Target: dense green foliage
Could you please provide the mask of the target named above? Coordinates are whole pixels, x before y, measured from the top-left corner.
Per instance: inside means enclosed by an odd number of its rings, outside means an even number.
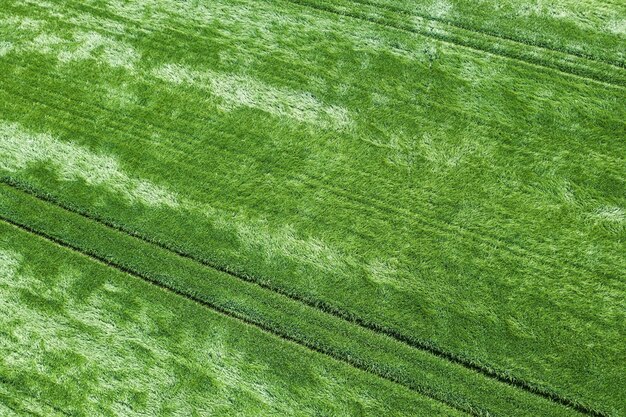
[[[1,217],[196,300],[274,334],[267,342],[285,338],[323,353],[311,367],[343,362],[368,372],[363,381],[385,378],[414,391],[413,400],[427,404],[426,396],[471,413],[554,415],[574,412],[626,414],[623,398],[626,319],[626,76],[624,62],[626,9],[620,4],[563,0],[524,7],[517,2],[417,1],[372,0],[214,1],[28,1],[0,2],[0,133]],[[398,413],[412,407],[402,399]],[[278,360],[268,350],[263,358]]]

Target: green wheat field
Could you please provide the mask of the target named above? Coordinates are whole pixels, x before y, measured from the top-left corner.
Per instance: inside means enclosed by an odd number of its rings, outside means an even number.
[[[626,416],[626,1],[617,0],[0,0],[0,416]]]

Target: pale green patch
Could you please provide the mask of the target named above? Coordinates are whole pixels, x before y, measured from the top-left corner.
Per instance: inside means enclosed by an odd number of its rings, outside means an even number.
[[[229,231],[234,228],[239,239],[248,251],[256,253],[270,262],[282,257],[287,257],[297,262],[310,265],[321,271],[329,273],[343,273],[347,272],[349,264],[357,264],[353,259],[335,250],[319,239],[311,238],[304,238],[298,235],[296,231],[288,225],[273,227],[264,221],[241,218],[241,216],[229,216],[225,212],[215,220],[217,226]]]
[[[110,11],[120,16],[124,16],[129,19],[138,20],[148,20],[151,22],[159,22],[164,19],[167,15],[161,11],[149,6],[154,5],[154,3],[144,0],[130,2],[123,0],[111,0],[106,2],[105,7]],[[187,3],[177,2],[181,7]],[[91,0],[86,3],[96,3],[92,0]],[[164,0],[163,4],[167,4]]]
[[[626,212],[623,208],[615,206],[604,206],[599,208],[593,213],[594,217],[600,220],[612,223],[619,224],[626,224]]]
[[[71,33],[59,33],[54,29],[49,29],[44,21],[18,17],[11,17],[0,20],[0,25],[10,29],[11,38],[0,43],[0,56],[9,52],[22,53],[37,53],[55,56],[61,64],[65,64],[80,61],[90,60],[96,62],[100,62],[115,68],[123,68],[127,70],[132,70],[140,59],[140,54],[132,47],[125,43],[93,31],[85,31],[77,30]],[[97,24],[97,30],[107,26],[107,22],[100,22],[95,18],[89,23],[93,26]],[[87,17],[76,16],[75,20],[87,19]],[[6,49],[10,39],[11,49]]]
[[[11,42],[1,41],[0,42],[0,57],[4,56],[5,55],[10,52],[13,48],[13,44]]]
[[[442,136],[435,137],[429,134],[424,134],[418,142],[419,152],[430,164],[431,169],[436,172],[443,171],[456,167],[470,155],[478,152],[477,144],[470,141],[464,141],[460,143],[451,143]]]
[[[377,259],[367,262],[366,269],[371,280],[379,284],[385,284],[395,286],[398,284],[398,263],[397,259],[391,258],[389,259]]]
[[[215,226],[236,234],[248,251],[257,250],[269,261],[275,260],[279,257],[285,257],[314,266],[319,269],[328,272],[340,272],[346,270],[350,262],[357,264],[355,260],[336,251],[320,240],[311,238],[301,238],[290,226],[270,227],[267,222],[257,219],[251,219],[213,208],[205,203],[183,198],[165,188],[143,179],[133,177],[124,172],[117,160],[111,156],[95,153],[84,147],[60,141],[48,134],[32,133],[13,123],[0,123],[0,170],[15,172],[26,169],[30,166],[43,163],[56,172],[59,178],[65,181],[83,180],[88,185],[105,187],[112,193],[122,196],[130,202],[143,204],[154,207],[167,207],[175,209],[183,209],[206,216]]]
[[[512,316],[510,316],[505,319],[505,323],[509,332],[515,336],[519,338],[528,339],[536,339],[537,337],[532,327],[530,327],[520,320]]]
[[[46,33],[42,33],[44,34],[37,35],[27,47],[27,49],[41,53],[47,54],[51,54],[61,45],[63,45],[66,41],[58,36],[54,34]]]
[[[106,85],[106,95],[107,103],[116,108],[121,109],[134,105],[138,102],[138,97],[134,93],[130,91],[129,87],[126,83],[121,85],[111,83]]]
[[[44,21],[27,17],[10,16],[8,17],[0,18],[0,27],[9,27],[15,30],[20,31],[27,32],[31,32],[39,30],[45,23]]]
[[[46,0],[21,0],[23,3],[35,6],[52,10],[59,11],[60,7],[56,4]]]
[[[63,48],[58,51],[58,57],[59,61],[66,63],[91,59],[105,62],[110,66],[124,68],[128,70],[132,70],[140,58],[139,54],[131,47],[120,42],[94,32],[76,32],[73,41],[63,43]]]
[[[120,34],[125,34],[127,29],[126,26],[119,22],[108,19],[99,18],[89,14],[83,13],[69,18],[69,22],[74,24],[78,26],[82,26],[93,27],[94,29],[99,27],[109,32]]]
[[[140,203],[152,206],[163,206],[175,208],[179,205],[176,194],[147,180],[132,177],[125,173],[116,159],[110,156],[95,153],[85,147],[61,141],[48,134],[32,133],[24,129],[20,125],[13,123],[0,122],[0,169],[15,172],[26,169],[30,166],[43,163],[55,171],[60,179],[67,181],[84,180],[88,185],[104,186],[108,189],[123,196],[132,203]]]
[[[486,57],[483,59],[493,64],[489,65],[480,65],[477,61],[471,60],[465,61],[459,69],[459,74],[462,79],[475,87],[484,86],[488,86],[501,76],[502,78],[503,67],[493,62],[493,57]],[[470,94],[463,97],[463,100],[470,100],[474,95]]]
[[[512,3],[517,5],[515,15],[534,19],[539,18],[560,20],[576,26],[583,29],[591,29],[599,32],[603,32],[607,31],[619,34],[611,29],[611,25],[616,24],[615,28],[619,30],[619,22],[613,18],[617,10],[609,4],[605,4],[597,3],[593,5],[593,13],[590,13],[589,5],[584,2],[568,1],[566,2],[562,1],[556,2],[549,0],[535,0],[531,2],[524,2]]]
[[[371,95],[372,102],[378,106],[389,106],[391,103],[391,99],[387,96],[386,95],[375,92],[374,91]]]
[[[345,389],[342,385],[334,376],[331,371],[323,368],[319,368],[317,376],[319,386],[324,387],[327,391],[345,392]],[[371,407],[375,406],[376,402],[375,396],[373,392],[368,395],[362,396],[360,399],[362,409],[367,409]],[[367,415],[368,413],[362,411],[359,413],[354,413],[354,415],[358,415],[363,416]],[[399,413],[398,417],[401,415]]]
[[[157,3],[149,0],[141,0],[130,2],[117,0],[106,2],[106,8],[115,14],[140,21],[149,21],[151,25],[158,28],[160,25],[175,26],[179,24],[184,26],[193,25],[203,27],[215,21],[219,21],[219,32],[221,36],[236,39],[246,39],[246,44],[236,50],[236,57],[228,54],[233,54],[232,49],[226,53],[220,52],[220,60],[225,63],[231,63],[239,69],[253,66],[254,55],[249,53],[249,48],[252,44],[257,49],[284,59],[297,61],[303,58],[289,45],[295,42],[301,42],[302,34],[317,33],[319,27],[324,27],[326,31],[340,30],[346,41],[350,41],[353,50],[382,51],[410,59],[423,59],[424,55],[420,51],[422,44],[431,43],[431,39],[414,37],[408,45],[401,41],[391,42],[382,35],[374,25],[361,25],[358,31],[346,31],[341,22],[316,14],[313,19],[308,13],[295,17],[287,13],[278,12],[269,6],[257,5],[253,8],[234,3],[213,3],[207,6],[201,2],[182,2],[174,0],[165,0]]]
[[[460,135],[453,141],[446,136],[444,131],[436,134],[426,133],[420,136],[414,136],[400,129],[387,135],[374,138],[362,138],[362,140],[385,151],[386,157],[386,162],[410,172],[424,165],[433,172],[445,172],[456,168],[471,157],[487,158],[491,150],[491,146],[477,141],[474,137]]]
[[[149,0],[140,0],[131,2],[116,0],[106,2],[106,8],[118,15],[138,21],[148,21],[157,27],[163,24],[190,23],[203,26],[209,25],[214,21],[219,21],[222,27],[221,31],[224,36],[235,35],[234,31],[254,31],[254,35],[267,46],[278,51],[279,47],[280,30],[274,30],[277,23],[292,24],[296,21],[289,15],[261,9],[242,7],[238,4],[213,3],[209,5],[198,2],[167,0],[156,2]],[[289,50],[280,52],[292,54]],[[252,34],[247,33],[246,37]]]
[[[90,14],[84,13],[80,13],[74,16],[70,16],[68,19],[69,22],[76,25],[80,27],[89,27],[94,29],[98,29],[98,28],[106,30],[108,32],[112,32],[118,34],[125,34],[127,30],[127,26],[119,22],[114,21],[110,19],[101,18]]]
[[[449,1],[445,0],[437,0],[430,4],[427,10],[430,15],[437,18],[445,18],[451,13],[453,9],[453,5]]]
[[[409,170],[413,168],[419,157],[419,155],[414,145],[416,143],[404,132],[400,130],[385,135],[379,135],[372,137],[362,137],[361,140],[381,149],[385,151],[387,163]],[[387,96],[375,95],[372,100],[380,100],[379,105],[388,105],[390,101]]]
[[[17,417],[20,415],[17,412],[5,405],[0,402],[0,415],[7,417]],[[0,386],[0,393],[3,393],[4,390],[2,386]],[[6,391],[4,395],[7,395]]]
[[[398,133],[391,133],[382,147],[387,149],[387,162],[397,166],[406,168],[410,171],[414,168],[420,159],[420,155],[415,145],[415,141],[401,131],[396,132]]]
[[[202,363],[205,373],[212,376],[218,385],[217,389],[223,394],[207,396],[204,402],[208,409],[215,407],[224,407],[228,405],[227,397],[229,392],[238,391],[245,391],[258,402],[270,405],[267,393],[269,389],[265,384],[247,379],[239,365],[245,359],[242,354],[228,347],[218,329],[208,338],[191,330],[183,329],[178,342],[183,346],[193,346],[194,350],[186,352],[180,358],[178,353],[159,341],[152,341],[144,335],[158,334],[159,328],[147,300],[137,300],[141,305],[140,311],[136,313],[132,321],[125,322],[121,325],[114,317],[108,317],[105,313],[111,305],[109,297],[96,295],[90,297],[89,303],[72,306],[68,311],[73,317],[80,317],[81,322],[92,328],[101,329],[103,333],[114,334],[121,342],[130,341],[140,346],[152,356],[154,364],[174,362],[184,366],[187,363]],[[143,376],[146,365],[140,359],[126,365],[136,374],[135,379],[124,383],[124,389],[144,390],[150,383],[150,374]],[[160,380],[161,389],[150,387],[153,394],[167,392],[167,386],[176,385],[178,380],[172,375],[163,374],[151,376]],[[112,357],[104,356],[101,360],[104,365],[103,369],[114,369],[125,366],[123,361],[112,361]],[[165,310],[159,312],[159,320],[177,320],[171,311]],[[106,293],[111,293],[110,287],[116,288],[115,294],[125,292],[110,282],[106,284]],[[130,356],[130,350],[120,349],[121,356]],[[85,345],[80,351],[93,351],[95,347]],[[110,389],[118,389],[114,380]],[[151,414],[158,415],[158,410],[154,409]]]
[[[403,44],[400,42],[396,43],[392,43],[385,39],[370,33],[365,33],[359,38],[351,39],[355,44],[354,48],[357,50],[363,50],[369,52],[374,52],[378,53],[382,52],[387,53],[410,60],[416,59],[422,59],[423,55],[418,52],[413,48]],[[419,27],[418,19],[416,19],[415,27]]]
[[[609,32],[619,35],[626,35],[626,19],[623,19],[619,20],[612,20],[607,23],[606,28]]]
[[[520,3],[516,13],[520,16],[529,17],[535,17],[550,14],[554,15],[555,13],[551,11],[546,9],[546,7],[540,2],[537,1],[533,2],[526,2]]]
[[[23,258],[18,254],[12,251],[8,250],[0,250],[0,279],[5,280],[11,279],[14,275],[15,276]]]
[[[270,85],[249,76],[233,74],[227,74],[211,71],[198,71],[175,64],[169,64],[153,70],[152,74],[161,80],[178,85],[187,85],[206,90],[219,97],[224,101],[223,108],[227,110],[239,107],[255,108],[280,117],[285,117],[303,122],[312,123],[326,127],[345,128],[353,123],[346,109],[342,107],[324,104],[308,93],[295,91]]]

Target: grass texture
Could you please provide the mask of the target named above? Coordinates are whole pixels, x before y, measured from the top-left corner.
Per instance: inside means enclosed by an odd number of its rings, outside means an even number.
[[[401,387],[333,361],[192,302],[170,294],[125,274],[3,223],[1,227],[0,301],[3,311],[2,325],[0,398],[7,409],[43,415],[278,415],[462,415],[437,402],[414,395]]]
[[[295,367],[266,377],[295,391],[276,390],[271,402],[247,393],[240,404],[250,415],[259,414],[358,415],[361,411],[335,399],[354,377],[354,404],[363,404],[361,387],[372,386],[372,415],[454,413],[478,415],[625,415],[626,253],[626,9],[619,2],[567,1],[504,2],[359,0],[189,1],[23,1],[0,2],[0,217],[9,236],[6,251],[37,252],[28,245],[51,247],[23,265],[81,262],[79,280],[116,280],[133,303],[155,304],[154,314],[193,308],[216,319],[211,325],[198,318],[175,321],[187,333],[246,328],[251,342],[231,343],[231,351],[269,364],[306,357],[308,372],[333,372],[336,390],[307,398],[305,392],[320,389],[299,380]],[[89,413],[77,397],[61,399],[32,379],[0,392],[7,407],[55,407]],[[214,349],[174,336],[144,342],[167,345],[168,352]],[[63,298],[43,264],[37,274],[51,278],[50,297],[58,306],[83,300]],[[195,410],[207,405],[184,387],[180,402]],[[119,360],[140,369],[146,358],[119,353]],[[91,314],[123,314],[103,301]],[[232,365],[243,373],[242,390],[260,375]],[[131,314],[125,319],[114,316],[122,328],[143,320]],[[89,356],[96,344],[72,347],[74,354]],[[48,360],[55,372],[64,372],[68,359]],[[69,322],[67,343],[74,343],[80,330]],[[97,393],[98,371],[86,377]],[[289,410],[274,409],[287,397]],[[119,390],[136,382],[119,379]],[[263,337],[267,345],[256,347],[252,340]],[[218,403],[234,393],[211,396]],[[45,319],[65,324],[65,315]],[[120,407],[111,394],[107,407]],[[167,372],[154,377],[166,385]]]

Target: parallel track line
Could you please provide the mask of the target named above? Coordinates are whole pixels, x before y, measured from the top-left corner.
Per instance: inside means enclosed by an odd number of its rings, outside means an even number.
[[[182,250],[129,229],[121,225],[110,222],[80,209],[64,205],[52,196],[41,194],[23,184],[6,177],[0,177],[0,182],[8,186],[28,194],[44,202],[51,204],[68,212],[75,214],[119,232],[201,265],[226,274],[234,278],[257,285],[264,289],[278,294],[326,313],[370,331],[387,336],[411,347],[428,353],[498,381],[546,399],[584,414],[595,416],[606,416],[606,414],[566,397],[505,373],[485,366],[442,349],[428,342],[409,337],[389,328],[373,323],[355,315],[336,308],[320,300],[314,300],[289,291],[253,276],[241,273],[195,256]],[[0,215],[0,219],[9,222],[13,221]],[[51,239],[60,240],[51,236]]]
[[[427,31],[422,31],[412,27],[407,26],[403,27],[396,24],[391,24],[380,19],[370,18],[358,14],[353,12],[343,12],[327,7],[311,3],[306,0],[277,0],[284,2],[327,13],[351,18],[385,27],[389,29],[426,37],[437,40],[444,43],[486,54],[516,61],[532,66],[546,69],[570,76],[602,84],[608,87],[613,87],[622,90],[626,90],[626,79],[622,84],[609,79],[605,79],[595,76],[579,74],[573,71],[565,69],[555,65],[550,65],[539,60],[531,60],[493,50],[489,50],[478,46],[467,43],[461,43],[443,35],[438,36]],[[77,7],[117,16],[119,20],[135,22],[134,20],[113,13],[108,10],[91,5],[78,4]],[[185,35],[185,32],[162,24],[159,28]],[[600,61],[593,61],[607,65],[611,65]],[[553,50],[554,52],[565,53],[557,50]],[[475,33],[485,36],[479,32]],[[588,65],[587,68],[593,68]]]
[[[303,0],[281,0],[289,3],[296,4],[309,9],[321,11],[326,13],[371,23],[389,29],[431,38],[446,44],[453,45],[480,53],[507,59],[537,68],[542,68],[571,77],[626,91],[626,82],[623,83],[617,82],[609,78],[603,78],[586,74],[579,74],[562,66],[550,65],[540,60],[532,60],[520,57],[494,50],[490,50],[468,43],[462,43],[457,40],[452,39],[443,35],[438,36],[428,31],[423,31],[407,25],[402,26],[397,24],[390,23],[385,20],[361,15],[357,13],[337,10],[330,7],[326,7]]]
[[[279,331],[261,321],[255,321],[243,314],[231,310],[164,283],[155,278],[135,269],[119,264],[112,260],[74,245],[47,233],[33,228],[0,214],[0,220],[16,228],[78,254],[98,263],[157,287],[166,292],[183,298],[219,314],[270,334],[279,339],[302,347],[308,350],[325,356],[348,365],[365,373],[401,386],[420,395],[424,395],[457,411],[474,416],[485,415],[485,412],[477,412],[459,407],[455,404],[446,401],[433,394],[425,389],[409,385],[392,376],[374,372],[357,361],[349,357],[341,357],[332,352],[321,347]]]
[[[530,257],[540,265],[544,265],[554,268],[563,268],[575,272],[581,271],[590,274],[597,275],[619,284],[623,284],[622,280],[615,276],[609,275],[602,271],[592,269],[575,261],[561,259],[554,261],[534,251],[526,249],[511,241],[496,235],[488,231],[478,231],[468,228],[443,222],[431,217],[424,206],[421,211],[415,207],[411,210],[400,208],[387,204],[382,200],[364,195],[356,195],[347,190],[325,182],[322,177],[318,177],[308,174],[303,174],[303,178],[294,178],[314,186],[323,187],[345,201],[350,201],[361,206],[364,210],[378,213],[381,219],[389,219],[384,213],[391,212],[400,218],[404,218],[412,224],[425,226],[441,233],[461,234],[474,241],[496,246],[504,252],[509,252],[514,256],[520,259]],[[54,108],[60,111],[67,112],[73,116],[80,117],[87,122],[92,122],[88,117],[79,113],[47,104],[32,97],[27,97],[21,94],[23,98],[36,101],[45,106]],[[125,123],[119,125],[123,127],[115,130],[135,139],[146,140],[149,144],[150,140],[127,132],[123,129],[136,123],[130,119]],[[189,133],[163,128],[164,131],[168,131],[183,136],[194,136]],[[215,147],[219,151],[233,152],[233,150],[222,147]],[[541,273],[549,273],[549,270],[533,267],[537,271]],[[95,106],[101,110],[110,112],[114,111],[101,106]],[[360,172],[364,175],[372,177],[370,173]],[[58,93],[48,91],[54,95]],[[20,93],[11,92],[19,96]],[[179,149],[172,149],[180,153]],[[192,147],[191,142],[187,146]],[[89,103],[80,102],[88,105]]]
[[[500,120],[496,121],[486,117],[482,117],[478,114],[474,113],[470,113],[457,108],[453,108],[438,102],[431,99],[425,100],[417,100],[418,96],[413,95],[410,99],[405,98],[399,99],[395,97],[389,97],[387,98],[395,103],[423,106],[432,106],[449,112],[453,112],[463,118],[474,121],[480,125],[490,128],[495,129],[500,132],[504,132],[504,129],[513,130],[517,133],[524,135],[525,131],[515,127]],[[154,29],[162,28],[178,35],[188,38],[190,41],[207,39],[205,37],[198,35],[191,34],[165,26],[153,28]],[[98,11],[104,13],[108,16],[114,16],[121,21],[134,24],[138,29],[142,29],[139,22],[132,19],[119,16],[115,14],[108,13],[104,10],[95,8]],[[543,153],[530,152],[511,145],[504,145],[528,155],[538,154],[540,155]],[[365,93],[370,92],[366,88],[359,84],[350,84],[350,87]],[[101,29],[101,31],[115,37],[126,39],[119,34]],[[335,78],[327,71],[323,73],[330,81],[341,82]],[[311,66],[311,69],[317,71],[323,71],[323,69],[316,66]],[[163,46],[168,48],[173,51],[172,46],[167,44],[159,44],[159,46]],[[78,27],[82,27],[75,24],[64,21],[62,22]],[[276,57],[276,62],[286,62],[283,60]],[[284,80],[284,78],[278,75],[277,80]],[[410,115],[406,111],[401,114]],[[92,30],[92,28],[86,27],[82,28]],[[602,154],[603,156],[608,157],[613,156]],[[89,8],[90,6],[80,5]],[[46,77],[47,74],[40,74]],[[77,80],[71,80],[73,83]],[[255,55],[260,55],[256,52]]]
[[[346,0],[356,4],[370,6],[375,8],[379,8],[411,17],[416,16],[426,20],[442,23],[459,29],[478,34],[496,38],[548,51],[565,54],[586,60],[592,61],[612,66],[618,69],[626,69],[626,63],[605,60],[569,49],[560,49],[552,47],[544,42],[535,42],[528,40],[518,38],[493,31],[482,29],[456,21],[430,15],[423,13],[413,12],[403,8],[370,0]]]

